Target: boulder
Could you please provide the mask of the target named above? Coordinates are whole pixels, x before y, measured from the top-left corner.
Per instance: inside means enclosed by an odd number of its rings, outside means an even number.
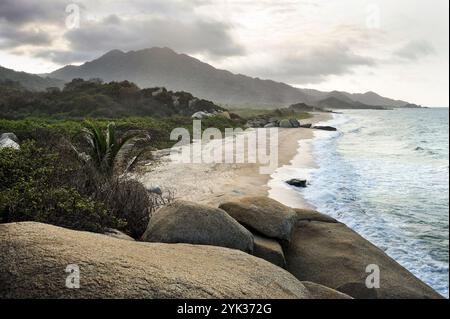
[[[322,300],[329,299],[353,299],[353,298],[346,294],[341,292],[322,285],[316,283],[305,281],[301,283],[313,294],[315,299],[324,299]]]
[[[289,240],[296,218],[296,214],[294,210],[274,200],[267,197],[262,196],[260,197],[245,197],[237,201],[222,203],[219,207],[224,210],[234,218],[249,229],[254,230],[267,237],[285,240]]]
[[[280,267],[285,268],[285,260],[283,251],[280,244],[276,240],[260,236],[254,234],[254,250],[253,255],[266,260]]]
[[[256,118],[254,119],[248,120],[245,126],[249,128],[263,128],[268,123],[267,119],[263,118]]]
[[[231,119],[231,116],[229,112],[227,111],[223,111],[225,112],[218,113],[217,116],[223,117],[227,119]]]
[[[308,124],[301,124],[300,127],[303,128],[311,128],[312,126],[312,124],[310,123],[306,123]]]
[[[314,126],[311,128],[315,129],[329,131],[336,131],[338,130],[334,127],[328,126]]]
[[[300,124],[298,120],[293,118],[289,119],[289,121],[291,124],[293,128],[299,128],[300,126]]]
[[[104,234],[111,237],[124,240],[135,241],[133,238],[122,232],[116,229],[115,229],[110,228],[105,230]]]
[[[6,139],[7,138],[17,143],[18,145],[20,142],[18,138],[14,133],[4,133],[0,135],[0,140]]]
[[[145,243],[114,239],[104,235],[66,229],[50,225],[31,222],[0,224],[0,299],[17,298],[135,298],[143,299],[162,298],[251,298],[313,298],[312,294],[293,276],[286,271],[270,263],[240,251],[221,247],[177,244]],[[77,266],[79,271],[79,289],[73,288],[77,281],[72,279],[77,275]]]
[[[306,188],[307,186],[307,180],[303,179],[290,179],[292,180],[288,180],[286,183],[292,186],[303,188]]]
[[[267,124],[263,127],[266,128],[271,128],[278,127],[278,124],[275,122],[271,122]]]
[[[314,210],[306,209],[297,209],[299,208],[293,210],[297,213],[297,221],[316,221],[334,223],[339,222],[335,219],[327,215],[321,213]]]
[[[177,243],[183,243],[220,246],[237,249],[251,253],[253,250],[253,235],[246,229],[224,211],[220,209],[185,201],[177,201],[157,210],[152,216],[147,228],[141,239],[148,242]]]
[[[343,292],[355,298],[399,298],[403,299],[418,298],[440,298],[440,295],[392,259],[381,250],[341,223],[316,221],[298,221],[290,243],[283,247],[287,264],[286,269],[296,276],[301,281],[311,281]],[[366,273],[366,266],[376,264],[380,270],[380,288],[369,289],[365,285],[366,279],[370,273]]]
[[[287,119],[282,119],[281,121],[280,119],[279,126],[279,127],[284,128],[291,128],[293,127],[291,122]]]
[[[200,111],[199,111],[195,113],[191,116],[191,118],[196,119],[202,119],[206,117],[210,117],[214,115],[206,112]]]
[[[0,149],[3,148],[7,148],[20,149],[19,141],[15,134],[11,133],[3,133],[0,137]]]

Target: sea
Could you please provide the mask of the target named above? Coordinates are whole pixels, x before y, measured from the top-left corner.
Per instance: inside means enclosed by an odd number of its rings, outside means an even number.
[[[445,297],[449,298],[449,108],[422,108],[418,109],[373,110],[345,110],[333,115],[333,119],[316,125],[329,125],[337,128],[337,132],[315,131],[315,137],[307,142],[315,162],[312,167],[295,167],[295,162],[291,163],[291,167],[280,168],[293,177],[308,178],[308,187],[303,189],[294,188],[300,198],[319,211],[337,219],[383,250],[391,257]],[[271,179],[286,179],[286,174],[277,171]]]

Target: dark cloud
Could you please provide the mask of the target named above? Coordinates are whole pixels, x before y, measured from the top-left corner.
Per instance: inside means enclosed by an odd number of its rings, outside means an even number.
[[[0,24],[0,48],[5,48],[9,49],[24,45],[40,46],[49,45],[52,43],[52,37],[48,34],[40,29],[32,28],[34,29],[26,30],[20,28],[11,26],[4,24]]]
[[[425,40],[415,40],[409,42],[402,47],[394,53],[398,57],[408,60],[415,61],[427,56],[435,53],[435,50],[432,44]]]
[[[340,75],[352,73],[354,68],[361,66],[371,66],[376,64],[376,61],[372,58],[353,53],[350,48],[342,44],[331,44],[327,46],[315,48],[304,52],[298,52],[298,54],[284,57],[277,63],[267,66],[261,71],[256,70],[248,71],[252,74],[258,74],[258,76],[280,80],[298,84],[309,84],[322,82],[327,76],[334,75]]]
[[[83,52],[83,54],[68,54],[64,51],[54,51],[48,55],[54,62],[82,62],[78,60],[68,61],[68,56],[79,57],[89,56],[94,57],[112,49],[135,50],[157,46],[164,47],[170,47],[178,51],[188,53],[204,53],[214,57],[220,57],[243,54],[243,49],[240,45],[236,44],[229,33],[229,26],[219,22],[202,20],[184,21],[177,19],[149,19],[141,21],[135,20],[123,20],[113,14],[100,21],[84,21],[79,28],[69,30],[64,37],[70,44],[70,49],[74,52]]]
[[[33,22],[42,22],[55,21],[60,20],[63,24],[65,15],[65,9],[67,4],[71,3],[70,1],[54,0],[0,0],[0,22],[2,20],[14,25],[20,25]]]
[[[54,43],[66,43],[67,49],[51,47],[47,50],[37,49],[31,52],[35,56],[47,59],[59,63],[71,63],[82,62],[86,59],[91,59],[112,49],[135,50],[156,46],[166,46],[189,54],[202,53],[214,58],[243,54],[243,48],[235,42],[231,35],[231,29],[229,25],[197,15],[195,11],[195,6],[207,4],[209,0],[180,1],[176,0],[155,0],[151,1],[137,0],[131,0],[126,2],[111,2],[103,0],[92,1],[80,0],[76,1],[62,0],[0,0],[0,47],[4,49],[14,49],[23,45],[39,46],[51,44],[51,35],[46,33],[42,30],[53,30],[56,25],[60,31],[52,34],[60,41]],[[73,3],[80,5],[81,10],[80,27],[69,29],[64,24],[67,15],[65,11],[67,5]],[[43,26],[37,30],[36,26]]]

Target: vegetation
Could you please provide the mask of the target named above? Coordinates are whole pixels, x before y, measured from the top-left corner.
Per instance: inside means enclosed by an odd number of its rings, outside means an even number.
[[[70,228],[99,232],[108,227],[121,228],[125,225],[124,221],[108,213],[107,209],[104,203],[82,193],[71,180],[77,174],[77,170],[81,168],[76,162],[64,160],[62,155],[37,146],[32,140],[22,143],[20,151],[9,148],[0,149],[0,222],[26,221],[30,220],[49,223]]]
[[[303,119],[307,119],[311,117],[311,114],[304,112],[298,112],[289,108],[269,109],[260,109],[242,108],[240,109],[233,109],[233,112],[239,116],[244,119],[250,119],[263,117],[264,118],[275,118],[279,120],[286,118],[290,118],[294,117],[300,120]]]
[[[39,141],[48,141],[49,136],[62,136],[77,143],[82,143],[83,139],[79,132],[83,129],[85,121],[81,119],[59,119],[52,117],[28,117],[20,120],[0,119],[0,132],[14,132],[20,140],[32,139]],[[130,117],[109,119],[105,118],[96,119],[95,122],[101,129],[106,129],[107,125],[112,121],[114,121],[118,135],[130,130],[145,130],[151,138],[151,143],[154,148],[161,149],[171,147],[176,141],[170,141],[170,132],[175,128],[180,127],[187,128],[192,134],[192,118],[187,116],[175,116],[161,119],[152,117]],[[216,127],[222,131],[226,128],[242,127],[246,121],[238,120],[232,120],[219,116],[215,116],[202,119],[202,130],[211,127]]]
[[[170,133],[175,128],[185,128],[192,133],[192,114],[198,111],[215,112],[224,110],[210,102],[196,99],[188,93],[182,92],[175,93],[159,88],[142,90],[129,81],[105,83],[98,80],[73,80],[61,90],[55,87],[44,92],[30,92],[14,82],[3,82],[0,86],[0,132],[14,132],[22,142],[20,150],[5,148],[0,150],[0,222],[33,221],[49,223],[69,228],[103,233],[108,228],[117,228],[135,238],[140,238],[146,228],[150,215],[156,208],[173,200],[173,194],[168,190],[158,193],[149,192],[140,182],[127,178],[125,172],[131,170],[149,147],[161,149],[170,147],[178,141],[170,141]],[[202,119],[202,129],[213,127],[222,131],[226,128],[244,127],[247,120],[238,116],[228,117],[217,115]],[[277,110],[265,112],[265,116],[286,116]],[[87,115],[91,120],[84,120]]]
[[[124,173],[136,163],[140,157],[147,149],[143,148],[131,158],[135,150],[138,143],[150,142],[150,136],[144,131],[128,131],[121,137],[118,136],[114,122],[109,123],[105,132],[95,123],[91,121],[86,121],[83,130],[83,136],[88,146],[88,154],[79,152],[74,148],[79,158],[85,162],[89,162],[103,173],[110,175]]]
[[[71,118],[82,119],[86,117],[97,118],[105,118],[139,116],[166,117],[176,115],[189,116],[198,111],[214,112],[224,110],[210,101],[198,99],[186,92],[174,92],[161,88],[153,88],[141,89],[133,83],[128,81],[104,83],[99,79],[94,79],[87,81],[80,79],[74,79],[65,85],[61,91],[58,87],[52,87],[43,92],[34,92],[26,90],[16,83],[12,82],[6,82],[0,83],[0,113],[4,118],[15,119],[20,119],[28,117],[46,117],[50,116],[61,119]]]

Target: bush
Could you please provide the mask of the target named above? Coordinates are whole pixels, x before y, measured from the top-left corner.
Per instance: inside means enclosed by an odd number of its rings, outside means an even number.
[[[134,238],[140,238],[146,229],[150,218],[150,198],[148,193],[144,186],[139,181],[128,179],[116,179],[111,180],[106,191],[100,196],[110,212],[119,219],[126,220],[126,225],[120,228],[122,230]]]
[[[36,142],[29,141],[22,143],[20,151],[9,148],[0,149],[0,222],[38,221],[74,229],[101,232],[106,228],[118,228],[123,227],[124,221],[108,213],[107,208],[105,204],[81,193],[67,182],[71,179],[70,175],[77,171],[78,167],[73,167],[70,162],[62,161],[59,155],[37,146]]]

